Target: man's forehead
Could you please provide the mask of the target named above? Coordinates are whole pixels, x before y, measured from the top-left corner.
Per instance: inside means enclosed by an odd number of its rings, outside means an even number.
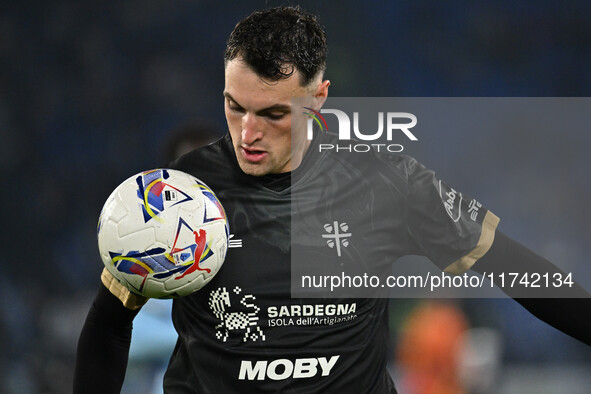
[[[308,88],[300,85],[300,76],[297,71],[289,77],[275,81],[269,81],[262,78],[257,74],[244,62],[239,59],[235,59],[226,63],[225,78],[225,86],[224,95],[242,105],[241,101],[247,101],[266,106],[281,104],[285,105],[290,103],[293,97],[301,97],[307,95]]]

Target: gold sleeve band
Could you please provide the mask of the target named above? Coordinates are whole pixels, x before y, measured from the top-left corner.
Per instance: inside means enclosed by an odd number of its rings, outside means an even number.
[[[104,286],[116,297],[121,301],[126,308],[132,310],[136,310],[140,308],[147,302],[148,298],[144,297],[138,295],[133,293],[119,282],[106,268],[104,268],[101,275],[101,280]]]
[[[491,246],[494,240],[495,231],[500,220],[496,215],[489,211],[487,211],[482,223],[482,230],[476,247],[463,257],[455,261],[443,270],[444,272],[456,275],[462,274],[471,268],[475,262],[487,253]]]

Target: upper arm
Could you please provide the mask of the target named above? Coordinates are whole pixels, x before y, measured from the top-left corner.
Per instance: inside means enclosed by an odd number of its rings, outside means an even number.
[[[409,161],[408,227],[410,236],[419,248],[419,252],[425,255],[440,268],[446,272],[454,274],[460,274],[470,269],[475,262],[485,255],[493,243],[495,232],[500,219],[475,199],[458,191],[438,178],[435,173],[416,162]]]

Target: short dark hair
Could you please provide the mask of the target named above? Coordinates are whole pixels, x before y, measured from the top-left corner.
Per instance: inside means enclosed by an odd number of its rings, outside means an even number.
[[[306,87],[317,75],[325,70],[327,50],[325,33],[316,16],[298,7],[282,6],[255,12],[239,22],[235,27],[228,40],[224,58],[226,63],[239,56],[261,77],[271,81],[276,81],[291,76],[297,69],[302,76],[301,84]]]

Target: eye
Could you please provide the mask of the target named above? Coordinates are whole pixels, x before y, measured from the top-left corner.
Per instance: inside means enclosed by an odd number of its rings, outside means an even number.
[[[273,120],[279,120],[285,117],[286,114],[282,112],[278,113],[268,113],[267,112],[266,117]]]
[[[234,102],[230,100],[227,100],[227,105],[228,109],[234,112],[244,113],[244,109],[240,106],[238,105]]]
[[[270,120],[276,121],[281,120],[287,117],[290,113],[290,111],[282,108],[269,108],[264,110],[259,113],[260,116],[263,116]]]

